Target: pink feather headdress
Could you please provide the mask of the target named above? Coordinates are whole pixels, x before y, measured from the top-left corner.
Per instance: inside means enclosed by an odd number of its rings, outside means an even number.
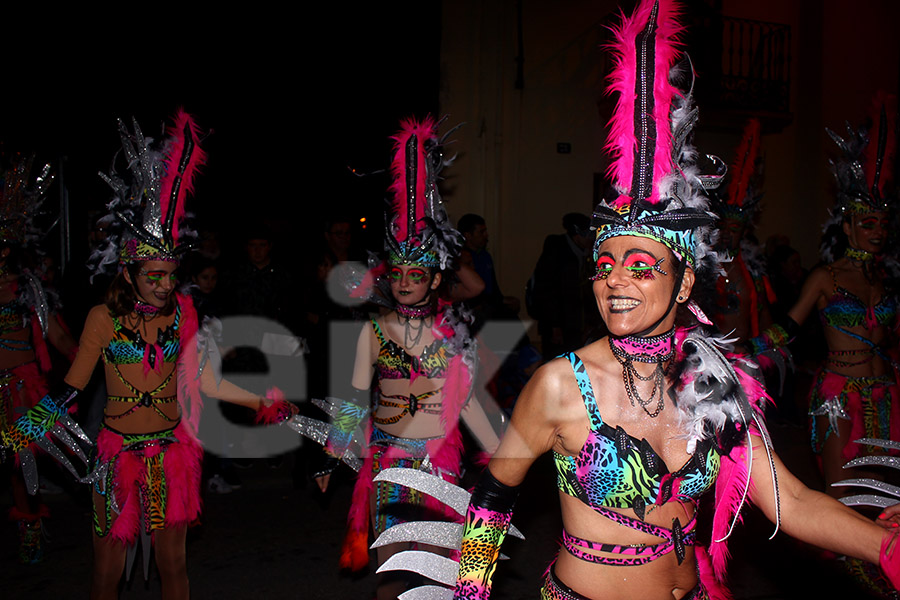
[[[688,141],[697,117],[690,93],[679,90],[671,81],[680,53],[678,39],[684,28],[678,21],[679,11],[674,0],[641,0],[630,18],[623,15],[621,24],[612,30],[614,40],[608,48],[614,55],[615,65],[610,77],[609,93],[617,94],[617,102],[609,124],[609,137],[605,148],[612,160],[607,173],[618,197],[601,203],[595,208],[593,225],[597,232],[594,248],[595,261],[600,244],[611,237],[625,235],[647,237],[666,245],[685,263],[696,269],[711,255],[718,262],[709,246],[710,229],[715,217],[709,212],[705,190],[714,188],[720,183],[721,175],[703,176],[695,165],[696,152]]]
[[[386,218],[387,230],[384,240],[390,264],[410,264],[445,269],[457,254],[460,244],[459,235],[449,223],[437,186],[438,174],[445,163],[441,152],[448,133],[439,138],[437,131],[440,123],[428,115],[421,122],[411,118],[401,120],[401,129],[394,137],[394,156],[391,167],[392,181],[390,188],[390,213]]]
[[[756,193],[754,184],[758,178],[761,130],[761,125],[758,119],[752,118],[746,123],[741,141],[737,148],[733,162],[729,169],[730,180],[724,203],[717,208],[720,218],[747,221],[751,219],[759,205],[761,195]]]
[[[206,160],[206,154],[199,145],[201,133],[192,116],[179,108],[162,144],[155,144],[153,139],[144,136],[137,122],[133,119],[133,132],[129,132],[121,118],[118,123],[123,152],[130,176],[126,179],[120,176],[113,165],[109,174],[99,173],[114,191],[114,197],[108,205],[110,213],[100,221],[110,227],[106,246],[95,250],[91,258],[96,273],[103,271],[112,265],[151,260],[178,262],[196,236],[195,232],[186,227],[186,199],[194,190],[194,179]]]

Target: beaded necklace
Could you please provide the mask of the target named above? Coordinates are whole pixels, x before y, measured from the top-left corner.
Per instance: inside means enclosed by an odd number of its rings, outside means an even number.
[[[628,336],[620,337],[608,336],[611,351],[623,368],[623,382],[632,407],[637,403],[652,419],[659,415],[664,406],[665,378],[675,354],[674,343],[674,328],[665,333],[649,337]],[[654,371],[647,377],[642,376],[634,367],[634,362],[656,364]],[[636,387],[636,380],[653,383],[649,398],[643,399]],[[652,411],[647,408],[656,400],[656,407]]]
[[[870,252],[853,248],[848,246],[845,251],[844,255],[854,261],[861,262],[865,262],[873,260],[876,255]]]

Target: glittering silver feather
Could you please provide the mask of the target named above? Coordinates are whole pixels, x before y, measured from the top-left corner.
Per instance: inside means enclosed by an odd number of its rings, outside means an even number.
[[[296,415],[283,424],[296,432],[321,445],[324,446],[327,441],[330,431],[334,428],[331,424],[302,415]],[[341,458],[342,462],[358,473],[362,465],[362,460],[348,449]]]
[[[377,569],[377,573],[398,570],[416,572],[434,581],[450,586],[455,585],[459,569],[459,562],[431,552],[416,550],[409,550],[394,554],[390,557]]]
[[[453,594],[453,589],[440,586],[428,585],[414,588],[403,593],[398,596],[398,600],[452,600]]]
[[[464,524],[439,521],[409,521],[392,526],[379,535],[370,548],[376,548],[395,543],[423,543],[449,549],[459,549]]]
[[[840,499],[842,503],[848,506],[869,506],[883,508],[897,504],[900,499],[900,487],[872,478],[852,478],[833,483],[832,487],[845,487],[856,486],[877,491],[881,495],[871,494],[859,494],[847,496]],[[893,456],[871,455],[856,458],[848,462],[843,468],[847,469],[862,466],[888,467],[900,470],[900,458]],[[872,438],[862,438],[854,441],[858,444],[879,447],[886,449],[900,450],[900,443],[895,441]]]

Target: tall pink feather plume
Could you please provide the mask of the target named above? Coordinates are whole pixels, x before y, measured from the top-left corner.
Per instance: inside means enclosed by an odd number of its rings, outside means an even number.
[[[395,239],[400,242],[406,241],[410,235],[417,233],[407,231],[407,199],[406,176],[407,169],[406,158],[406,145],[411,135],[416,135],[418,148],[415,218],[417,225],[425,215],[425,207],[424,202],[426,190],[425,153],[424,144],[426,140],[436,135],[436,123],[432,117],[427,116],[420,122],[412,118],[401,120],[401,130],[391,138],[395,141],[394,148],[394,155],[391,167],[392,183],[389,189],[392,195],[392,210],[394,222],[397,228]]]
[[[731,180],[728,187],[727,200],[728,204],[739,207],[743,206],[751,178],[755,171],[756,161],[759,153],[761,130],[760,120],[753,118],[748,121],[745,127],[741,141],[737,149],[735,158],[730,170]]]
[[[881,110],[884,109],[887,118],[886,123],[887,131],[885,151],[881,167],[878,187],[879,193],[883,195],[885,188],[894,178],[893,165],[896,151],[897,97],[884,91],[878,91],[869,110],[872,126],[869,132],[869,139],[864,152],[864,170],[866,177],[867,189],[871,190],[875,175]]]
[[[715,578],[720,581],[725,581],[728,560],[730,556],[726,537],[734,519],[742,520],[739,513],[745,498],[749,474],[746,445],[736,445],[728,455],[722,457],[719,474],[715,486],[714,502],[715,506],[712,525],[712,539],[708,550],[712,561]]]
[[[172,230],[172,238],[177,241],[179,224],[185,213],[185,199],[189,194],[193,194],[194,186],[194,177],[206,162],[207,154],[200,146],[201,132],[192,117],[182,109],[178,109],[174,121],[168,132],[170,138],[166,149],[165,174],[162,178],[161,185],[160,201],[162,218],[166,218],[173,186],[180,176],[180,185],[176,200],[176,207]],[[194,146],[190,159],[182,172],[179,171],[183,151],[185,147],[185,127],[190,131]]]
[[[614,54],[615,65],[609,77],[610,84],[606,92],[619,94],[614,112],[609,124],[610,131],[606,149],[612,159],[607,175],[620,190],[631,190],[635,151],[637,147],[634,120],[635,89],[637,64],[635,37],[647,26],[655,0],[641,0],[631,17],[622,16],[621,25],[612,28],[614,40],[608,47]],[[654,89],[655,107],[653,116],[657,127],[657,138],[654,156],[654,187],[650,202],[659,201],[657,185],[663,177],[676,169],[671,155],[672,139],[670,116],[671,103],[677,91],[669,82],[669,73],[679,54],[677,37],[684,29],[677,21],[680,11],[675,0],[659,0],[656,37],[656,56],[654,76]]]

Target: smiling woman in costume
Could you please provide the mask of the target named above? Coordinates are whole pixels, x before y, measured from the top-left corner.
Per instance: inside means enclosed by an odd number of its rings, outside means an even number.
[[[385,237],[386,260],[372,269],[371,288],[359,287],[388,310],[364,326],[358,340],[352,384],[355,397],[335,407],[334,427],[325,448],[332,461],[317,479],[323,491],[328,485],[328,474],[347,451],[356,428],[363,427],[368,446],[355,488],[341,566],[357,570],[368,565],[369,522],[377,535],[396,523],[425,518],[453,518],[452,512],[442,511],[438,502],[397,485],[373,481],[374,475],[387,468],[400,466],[428,471],[453,482],[459,478],[464,444],[458,422],[464,421],[486,451],[494,451],[500,442],[477,399],[472,394],[477,357],[475,341],[470,337],[465,316],[451,298],[478,294],[483,284],[471,268],[457,265],[461,237],[450,225],[437,189],[438,173],[445,163],[441,154],[444,139],[437,136],[438,123],[429,117],[420,122],[412,119],[401,122],[402,128],[394,137],[395,153],[392,165],[392,210]],[[408,585],[404,580],[393,581],[380,577],[377,598],[394,598]],[[377,548],[378,564],[402,548],[395,544]]]
[[[520,395],[505,437],[471,496],[463,535],[455,599],[487,599],[502,543],[509,527],[517,491],[534,461],[548,451],[553,451],[564,531],[559,556],[546,574],[540,597],[547,599],[592,600],[725,598],[726,543],[745,500],[755,503],[780,528],[802,540],[878,563],[883,540],[882,565],[896,575],[900,554],[891,550],[897,530],[889,531],[821,493],[809,490],[785,468],[772,449],[760,412],[767,395],[755,379],[755,365],[732,354],[690,298],[696,280],[717,275],[719,258],[711,248],[713,220],[702,188],[712,183],[691,163],[697,153],[685,142],[696,119],[689,95],[675,88],[670,78],[677,55],[675,40],[681,31],[674,2],[645,0],[614,30],[616,62],[611,88],[619,97],[610,127],[611,177],[616,194],[595,209],[595,299],[611,335],[541,366]],[[709,552],[696,528],[700,495],[713,491],[715,496]],[[449,597],[447,590],[429,597]]]

